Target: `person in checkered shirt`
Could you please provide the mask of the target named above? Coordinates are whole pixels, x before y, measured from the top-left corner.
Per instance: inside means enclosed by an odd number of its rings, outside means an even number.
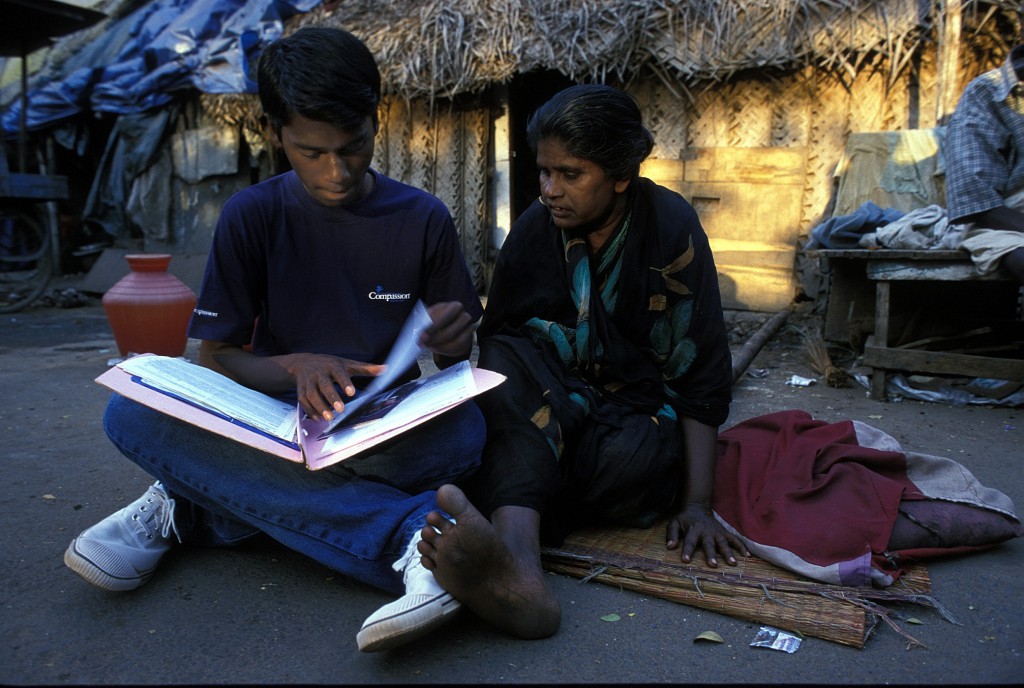
[[[1024,30],[1020,43],[1013,49],[1002,66],[977,77],[966,87],[948,124],[945,145],[947,211],[950,222],[968,225],[962,247],[970,252],[972,260],[980,273],[986,274],[1004,267],[1024,285]],[[1018,14],[1024,27],[1024,9]]]

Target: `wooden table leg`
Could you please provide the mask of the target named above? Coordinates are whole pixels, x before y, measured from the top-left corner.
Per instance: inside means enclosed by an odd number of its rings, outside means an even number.
[[[874,336],[875,345],[884,348],[889,347],[890,335],[889,331],[891,283],[887,281],[881,280],[876,282],[876,298]],[[872,368],[870,397],[876,400],[885,401],[886,370],[881,368]]]

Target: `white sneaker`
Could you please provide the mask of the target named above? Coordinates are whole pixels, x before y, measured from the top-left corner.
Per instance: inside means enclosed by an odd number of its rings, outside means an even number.
[[[139,499],[84,531],[72,541],[65,553],[64,563],[91,584],[112,591],[124,591],[134,589],[144,584],[151,576],[161,558],[171,547],[171,532],[181,541],[174,522],[175,501],[170,497],[159,480]]]
[[[403,578],[407,592],[399,599],[380,608],[365,620],[357,636],[357,643],[360,651],[371,652],[386,650],[399,646],[422,636],[449,620],[461,609],[461,603],[441,588],[430,571],[423,567],[420,554],[415,548],[421,537],[417,531],[403,557],[394,564],[395,571],[404,569]]]

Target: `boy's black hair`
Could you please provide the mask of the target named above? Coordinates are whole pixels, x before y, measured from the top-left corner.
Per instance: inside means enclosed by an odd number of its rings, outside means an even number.
[[[527,141],[535,154],[540,139],[551,138],[561,141],[573,156],[591,161],[600,166],[610,178],[617,180],[632,179],[638,177],[640,165],[653,149],[653,137],[643,124],[639,106],[630,94],[609,86],[598,84],[572,86],[559,92],[532,114],[527,123]]]
[[[351,129],[361,124],[369,115],[377,127],[377,111],[381,94],[381,79],[375,59],[364,43],[351,33],[337,28],[307,27],[270,44],[261,55],[258,66],[258,84],[260,100],[271,126],[278,133],[297,114],[312,120],[326,122],[343,129]]]

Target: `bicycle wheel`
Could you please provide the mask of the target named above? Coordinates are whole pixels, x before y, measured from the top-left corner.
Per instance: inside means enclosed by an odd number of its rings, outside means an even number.
[[[19,210],[0,210],[0,314],[20,311],[34,302],[48,286],[54,271],[53,259],[50,249],[49,237],[44,227],[29,213]]]

